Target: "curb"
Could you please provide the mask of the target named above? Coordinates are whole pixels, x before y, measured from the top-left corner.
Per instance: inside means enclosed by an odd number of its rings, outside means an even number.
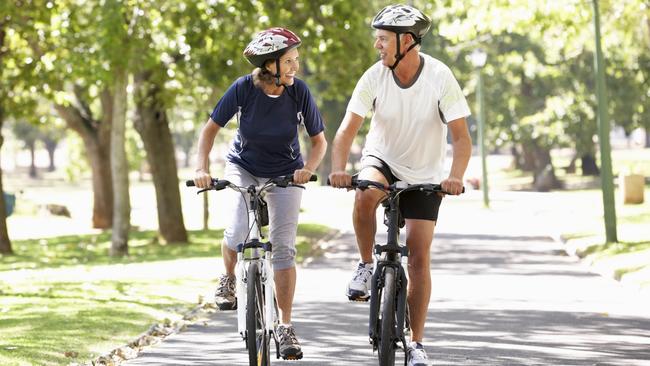
[[[120,366],[123,362],[137,358],[142,351],[161,342],[170,335],[182,332],[190,325],[196,324],[203,320],[203,315],[211,314],[218,311],[213,303],[206,303],[201,295],[199,298],[200,303],[192,309],[183,314],[182,318],[174,322],[166,322],[154,324],[146,331],[127,344],[117,348],[88,362],[80,363],[73,362],[67,366]]]
[[[557,243],[561,244],[563,252],[568,256],[576,260],[579,264],[588,269],[589,272],[615,282],[628,289],[641,293],[646,292],[650,294],[650,286],[645,287],[639,284],[625,280],[626,276],[619,277],[616,269],[611,269],[608,267],[594,265],[594,261],[588,260],[578,254],[579,253],[578,246],[572,246],[568,244],[569,242],[564,236],[558,233],[556,233],[549,236]]]

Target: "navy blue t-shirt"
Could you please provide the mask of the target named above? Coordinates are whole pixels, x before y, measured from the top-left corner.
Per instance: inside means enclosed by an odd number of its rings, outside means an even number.
[[[232,84],[217,104],[211,115],[212,120],[223,127],[236,114],[239,126],[235,137],[226,156],[227,160],[240,166],[255,176],[267,178],[289,174],[304,166],[298,138],[298,126],[303,123],[309,136],[314,136],[325,130],[322,117],[308,88],[302,80],[294,79],[294,84],[284,89],[282,94],[276,98],[266,95],[261,89],[254,86],[252,75],[249,74],[238,79]]]

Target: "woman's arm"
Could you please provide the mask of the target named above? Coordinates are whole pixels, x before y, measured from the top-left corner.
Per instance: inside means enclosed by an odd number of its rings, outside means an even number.
[[[195,176],[194,181],[197,188],[207,188],[211,183],[211,177],[209,173],[209,155],[214,143],[215,138],[221,127],[210,118],[203,127],[200,133],[198,145],[197,162],[197,167],[195,171]]]
[[[300,184],[308,182],[311,176],[316,170],[324,157],[327,147],[327,142],[325,138],[324,132],[321,132],[316,135],[310,137],[311,143],[311,149],[308,155],[308,158],[303,168],[297,170],[294,174],[294,182]]]

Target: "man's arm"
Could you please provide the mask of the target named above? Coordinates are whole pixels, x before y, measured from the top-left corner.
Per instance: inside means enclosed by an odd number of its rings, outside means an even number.
[[[329,176],[330,184],[335,187],[348,187],[351,183],[351,177],[345,170],[349,156],[351,146],[365,117],[360,116],[353,112],[347,111],[345,116],[340,125],[334,139],[331,154],[331,161],[332,171]]]
[[[463,177],[469,162],[471,156],[472,144],[465,118],[459,118],[448,123],[448,128],[451,135],[453,158],[449,177],[441,182],[442,188],[446,191],[453,194],[458,194],[462,193],[463,181]]]

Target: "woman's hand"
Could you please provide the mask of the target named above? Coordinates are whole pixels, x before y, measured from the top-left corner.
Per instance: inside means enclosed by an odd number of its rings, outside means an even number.
[[[212,183],[212,178],[209,173],[204,169],[197,169],[195,172],[194,182],[196,187],[202,189],[210,187]]]
[[[298,184],[304,184],[308,182],[313,174],[311,170],[304,168],[296,170],[293,174],[293,183]]]

